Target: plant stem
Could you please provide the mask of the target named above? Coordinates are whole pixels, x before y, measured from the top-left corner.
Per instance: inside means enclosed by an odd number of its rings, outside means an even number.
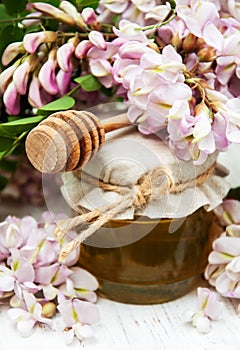
[[[174,11],[173,15],[174,16],[172,16],[168,19],[162,22],[155,25],[151,25],[143,27],[136,28],[136,30],[141,31],[149,30],[152,29],[156,29],[163,26],[164,25],[165,25],[173,20],[177,15]]]
[[[28,131],[23,131],[21,135],[14,140],[11,146],[7,149],[5,151],[1,156],[0,159],[1,160],[5,157],[12,153],[16,147],[20,144],[23,138],[27,135]]]
[[[37,16],[28,17],[25,16],[23,17],[8,19],[0,20],[0,24],[5,23],[11,23],[20,21],[25,20],[36,20],[34,19],[43,20],[41,19],[51,20],[54,18],[52,17],[45,16],[41,17],[37,17]]]

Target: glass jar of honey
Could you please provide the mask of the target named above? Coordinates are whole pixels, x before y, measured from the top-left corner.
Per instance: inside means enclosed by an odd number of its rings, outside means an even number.
[[[100,236],[102,241],[121,241],[121,236],[134,236],[134,242],[126,245],[121,245],[109,248],[90,245],[88,239],[81,247],[79,264],[95,275],[99,282],[99,295],[120,302],[138,304],[151,304],[160,303],[175,299],[187,293],[198,284],[207,262],[207,257],[211,249],[214,234],[211,228],[213,212],[207,212],[201,207],[199,210],[183,219],[167,219],[155,220],[145,217],[137,218],[137,220],[113,220],[94,234]]]

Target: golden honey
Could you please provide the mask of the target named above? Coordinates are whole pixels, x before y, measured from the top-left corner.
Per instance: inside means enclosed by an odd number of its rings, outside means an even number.
[[[89,245],[87,240],[81,247],[79,264],[95,275],[99,282],[99,295],[119,302],[139,304],[149,304],[160,303],[175,299],[185,294],[195,287],[199,282],[207,262],[207,257],[210,251],[213,238],[213,233],[211,229],[212,219],[212,212],[207,213],[204,209],[200,209],[184,219],[168,219],[154,220],[142,217],[136,221],[130,220],[112,220],[105,228],[98,231],[94,235],[101,235],[101,240],[121,241],[121,236],[140,236],[135,242],[123,246],[111,248],[102,248]],[[103,236],[101,230],[105,230]]]

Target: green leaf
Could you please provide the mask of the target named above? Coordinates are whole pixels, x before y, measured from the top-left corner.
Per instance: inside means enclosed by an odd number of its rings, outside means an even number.
[[[7,20],[11,20],[12,18],[13,17],[9,15],[6,10],[5,6],[2,4],[0,4],[0,27],[8,25],[5,23],[1,23],[1,21]]]
[[[5,137],[0,137],[0,154],[4,152],[9,148],[10,148],[13,142],[13,140],[9,138]]]
[[[41,0],[41,2],[47,3],[52,5],[56,7],[59,7],[60,1],[61,0]],[[28,1],[33,3],[35,2],[39,2],[39,0],[36,0],[32,1]]]
[[[15,136],[23,132],[28,131],[30,130],[42,120],[46,117],[44,116],[34,116],[36,117],[31,117],[19,119],[9,122],[0,124],[0,136],[11,138],[15,138]]]
[[[52,111],[67,110],[73,107],[75,103],[75,99],[71,97],[66,95],[54,101],[49,103],[38,109],[38,113],[49,111],[50,112]]]
[[[24,11],[26,6],[27,0],[2,0],[2,2],[5,6],[8,14],[9,13],[11,15],[18,14]]]
[[[15,161],[10,160],[6,159],[4,159],[0,161],[0,169],[1,169],[7,172],[11,173],[15,171],[17,166],[17,162]]]
[[[73,80],[78,83],[82,88],[83,89],[88,92],[93,91],[99,90],[100,89],[102,85],[100,83],[97,78],[90,74],[88,75],[82,76],[75,79]]]
[[[8,45],[13,42],[22,41],[23,35],[23,30],[19,28],[16,26],[11,25],[7,25],[1,30],[0,35],[0,57],[2,56],[3,52]]]
[[[6,186],[9,180],[5,177],[1,175],[0,176],[0,191],[2,191]]]
[[[90,7],[94,9],[96,9],[97,8],[99,4],[99,0],[76,0],[77,4],[78,4],[82,7],[84,8],[86,7]]]

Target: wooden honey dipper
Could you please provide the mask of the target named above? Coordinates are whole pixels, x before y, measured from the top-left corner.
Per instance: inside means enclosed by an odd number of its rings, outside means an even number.
[[[29,159],[33,166],[41,172],[51,174],[63,171],[71,171],[82,168],[97,152],[99,148],[105,141],[105,133],[127,126],[130,124],[126,113],[115,116],[101,121],[93,114],[87,111],[67,110],[69,111],[57,112],[52,114],[35,127],[28,135],[26,141],[26,152]]]

